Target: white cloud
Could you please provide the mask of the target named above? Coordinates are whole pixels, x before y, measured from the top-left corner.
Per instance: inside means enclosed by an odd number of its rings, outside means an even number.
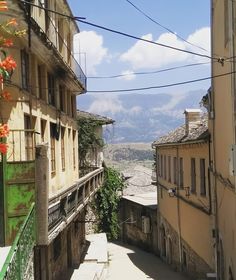
[[[120,61],[129,63],[134,70],[146,68],[159,68],[167,65],[172,63],[183,62],[188,62],[192,61],[194,56],[190,54],[173,50],[168,48],[162,47],[144,42],[138,41],[127,51],[120,56]],[[202,50],[187,43],[179,39],[175,34],[167,33],[163,33],[155,42],[175,47],[180,49],[194,51],[194,52],[208,54]],[[209,51],[210,47],[210,27],[206,27],[195,31],[194,33],[188,36],[187,40],[193,44],[201,46]],[[154,42],[153,34],[148,34],[141,37]]]
[[[113,114],[118,113],[124,111],[124,109],[122,105],[122,103],[119,99],[118,96],[111,96],[107,95],[107,96],[102,95],[97,97],[95,97],[97,98],[93,101],[88,110],[90,112],[100,114],[109,113]]]
[[[119,79],[128,81],[133,80],[137,77],[136,76],[133,72],[134,71],[126,70],[127,71],[123,71],[121,74],[125,76],[119,77]]]
[[[103,45],[103,37],[95,32],[93,31],[82,31],[82,32],[75,35],[74,38],[74,51],[76,59],[79,59],[80,56],[79,53],[86,53],[86,62],[83,55],[81,55],[82,65],[80,66],[84,67],[85,62],[86,64],[87,75],[92,75],[96,74],[96,66],[97,66],[103,62],[106,58],[109,58],[108,54],[108,50]]]
[[[127,110],[127,114],[128,113],[132,115],[139,114],[142,112],[142,108],[139,106],[135,106],[131,108],[132,109]]]

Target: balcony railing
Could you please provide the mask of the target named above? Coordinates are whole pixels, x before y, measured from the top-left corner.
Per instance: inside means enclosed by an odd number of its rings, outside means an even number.
[[[33,204],[30,211],[17,235],[8,255],[1,271],[0,272],[0,280],[6,280],[10,279],[19,280],[26,279],[26,274],[28,279],[33,279],[33,269],[30,269],[33,263],[33,249],[35,245],[36,241],[35,226],[35,208]]]
[[[20,3],[21,7],[30,18],[30,26],[40,38],[43,42],[49,49],[53,50],[53,57],[58,60],[63,61],[65,65],[69,71],[80,83],[86,92],[87,84],[87,79],[81,67],[75,58],[72,52],[71,44],[70,40],[66,43],[66,39],[62,37],[61,32],[59,32],[59,26],[56,26],[55,22],[51,18],[49,13],[46,13],[45,21],[49,23],[46,31],[41,28],[37,21],[34,17],[29,11],[28,4],[24,3]]]
[[[53,232],[54,228],[60,225],[64,221],[70,219],[73,215],[77,214],[78,211],[84,207],[89,200],[96,192],[102,184],[103,182],[104,173],[103,168],[99,168],[87,174],[78,180],[76,184],[62,192],[59,193],[49,199],[48,222],[49,236],[51,232]]]

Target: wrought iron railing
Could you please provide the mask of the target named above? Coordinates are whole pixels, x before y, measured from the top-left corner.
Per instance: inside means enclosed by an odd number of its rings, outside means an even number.
[[[30,279],[30,273],[33,274],[32,266],[33,262],[33,249],[35,245],[36,241],[35,226],[35,208],[33,204],[26,219],[18,233],[12,245],[9,253],[4,264],[2,269],[0,273],[0,280],[19,280],[26,279]]]

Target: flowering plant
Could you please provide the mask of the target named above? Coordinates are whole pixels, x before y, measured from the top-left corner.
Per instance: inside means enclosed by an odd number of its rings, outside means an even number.
[[[11,55],[7,55],[5,48],[13,46],[13,42],[12,37],[15,36],[21,36],[25,34],[25,30],[18,30],[15,28],[17,25],[16,19],[12,18],[12,19],[6,21],[0,24],[0,100],[7,100],[7,101],[11,100],[11,96],[9,92],[4,89],[4,84],[6,80],[9,80],[13,72],[17,66],[16,62]],[[5,139],[9,134],[9,130],[8,125],[0,122],[0,153],[5,154],[7,153],[7,145]],[[8,10],[7,1],[0,0],[0,12]]]

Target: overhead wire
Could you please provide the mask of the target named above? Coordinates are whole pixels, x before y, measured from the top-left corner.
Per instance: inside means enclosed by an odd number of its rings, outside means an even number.
[[[176,37],[185,42],[188,43],[188,44],[203,50],[207,52],[209,52],[209,51],[202,47],[192,43],[188,41],[179,35],[175,32],[161,24],[152,18],[138,7],[129,0],[124,0],[127,2],[132,6],[138,11],[142,14],[147,18],[157,25],[168,31],[170,33],[174,34]]]
[[[177,86],[187,84],[203,81],[221,77],[229,75],[236,73],[236,71],[232,71],[234,72],[229,72],[217,75],[207,77],[191,80],[180,82],[167,84],[156,86],[145,87],[135,88],[125,89],[107,90],[89,90],[86,92],[91,93],[111,93],[126,92],[139,91],[155,89],[159,89],[164,88]]]
[[[179,48],[169,45],[157,42],[142,38],[120,31],[116,30],[103,26],[90,22],[83,20],[85,18],[74,16],[66,15],[62,13],[31,3],[32,2],[22,0],[21,2],[24,3],[31,5],[40,9],[54,13],[79,22],[107,31],[130,38],[140,41],[142,41],[151,44],[167,48],[177,51],[190,54],[201,57],[218,61],[221,58],[216,58],[208,55],[199,53],[192,51]]]
[[[124,74],[119,74],[108,76],[87,76],[88,79],[108,79],[124,77],[134,75],[147,75],[160,73],[170,71],[179,69],[184,68],[196,66],[205,65],[210,63],[211,62],[207,62],[205,63],[197,63],[189,64],[173,67],[157,70],[153,71],[137,72],[132,72]]]

